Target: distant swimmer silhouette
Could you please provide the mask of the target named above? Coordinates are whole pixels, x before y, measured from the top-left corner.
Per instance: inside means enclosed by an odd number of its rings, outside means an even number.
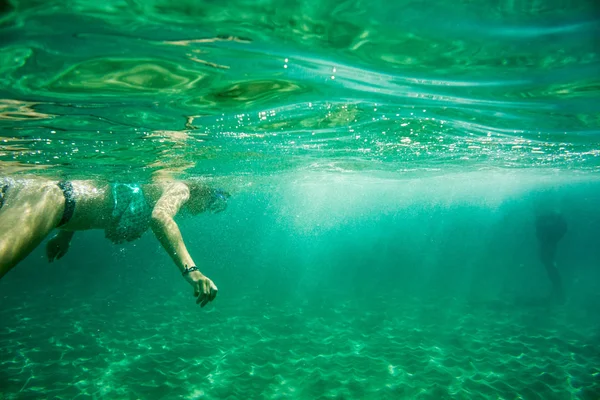
[[[105,237],[115,243],[129,242],[141,237],[144,232],[151,230],[193,289],[198,302],[203,307],[217,296],[217,287],[209,278],[202,274],[189,253],[174,217],[182,211],[195,215],[208,211],[215,213],[225,210],[229,194],[223,190],[210,188],[198,180],[164,180],[148,184],[108,183],[81,180],[65,181],[56,181],[38,178],[18,180],[0,177],[0,278],[32,252],[54,228],[59,232],[47,242],[46,250],[49,262],[62,258],[68,251],[75,231],[101,229],[105,231]]]
[[[558,271],[555,260],[558,243],[564,236],[568,230],[567,223],[563,216],[557,212],[552,212],[543,214],[537,216],[535,221],[537,238],[539,243],[540,259],[546,270],[552,285],[552,295],[553,299],[561,303],[565,302],[565,295],[561,277]]]

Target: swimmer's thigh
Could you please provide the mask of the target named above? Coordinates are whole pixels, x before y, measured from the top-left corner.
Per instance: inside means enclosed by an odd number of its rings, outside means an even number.
[[[0,278],[37,247],[50,232],[57,226],[63,213],[65,201],[64,196],[60,188],[52,183],[36,183],[19,188],[9,189],[5,204],[0,211]]]

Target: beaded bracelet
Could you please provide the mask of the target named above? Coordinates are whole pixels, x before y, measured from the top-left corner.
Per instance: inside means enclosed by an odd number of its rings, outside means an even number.
[[[195,271],[199,271],[199,268],[195,266],[190,267],[188,268],[186,264],[185,269],[182,274],[184,276],[189,273]]]

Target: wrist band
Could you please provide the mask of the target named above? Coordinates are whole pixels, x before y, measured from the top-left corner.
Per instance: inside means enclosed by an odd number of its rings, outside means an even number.
[[[192,266],[188,268],[186,264],[185,269],[182,274],[184,276],[190,273],[191,272],[195,271],[199,271],[199,268],[195,266]]]

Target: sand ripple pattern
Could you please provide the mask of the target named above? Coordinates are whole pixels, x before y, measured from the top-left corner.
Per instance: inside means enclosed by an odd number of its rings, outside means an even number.
[[[103,298],[75,305],[65,299],[54,299],[52,310],[43,302],[26,301],[22,307],[1,310],[0,343],[0,384],[5,399],[37,398],[160,399],[458,399],[596,399],[600,389],[600,358],[597,326],[561,308],[517,307],[506,304],[469,304],[446,299],[434,303],[415,300],[377,300],[378,304],[366,307],[356,303],[342,302],[333,307],[317,308],[295,303],[269,304],[246,298],[231,304],[221,301],[218,308],[202,313],[191,307],[181,307],[189,298],[159,299],[152,305],[124,305]]]

